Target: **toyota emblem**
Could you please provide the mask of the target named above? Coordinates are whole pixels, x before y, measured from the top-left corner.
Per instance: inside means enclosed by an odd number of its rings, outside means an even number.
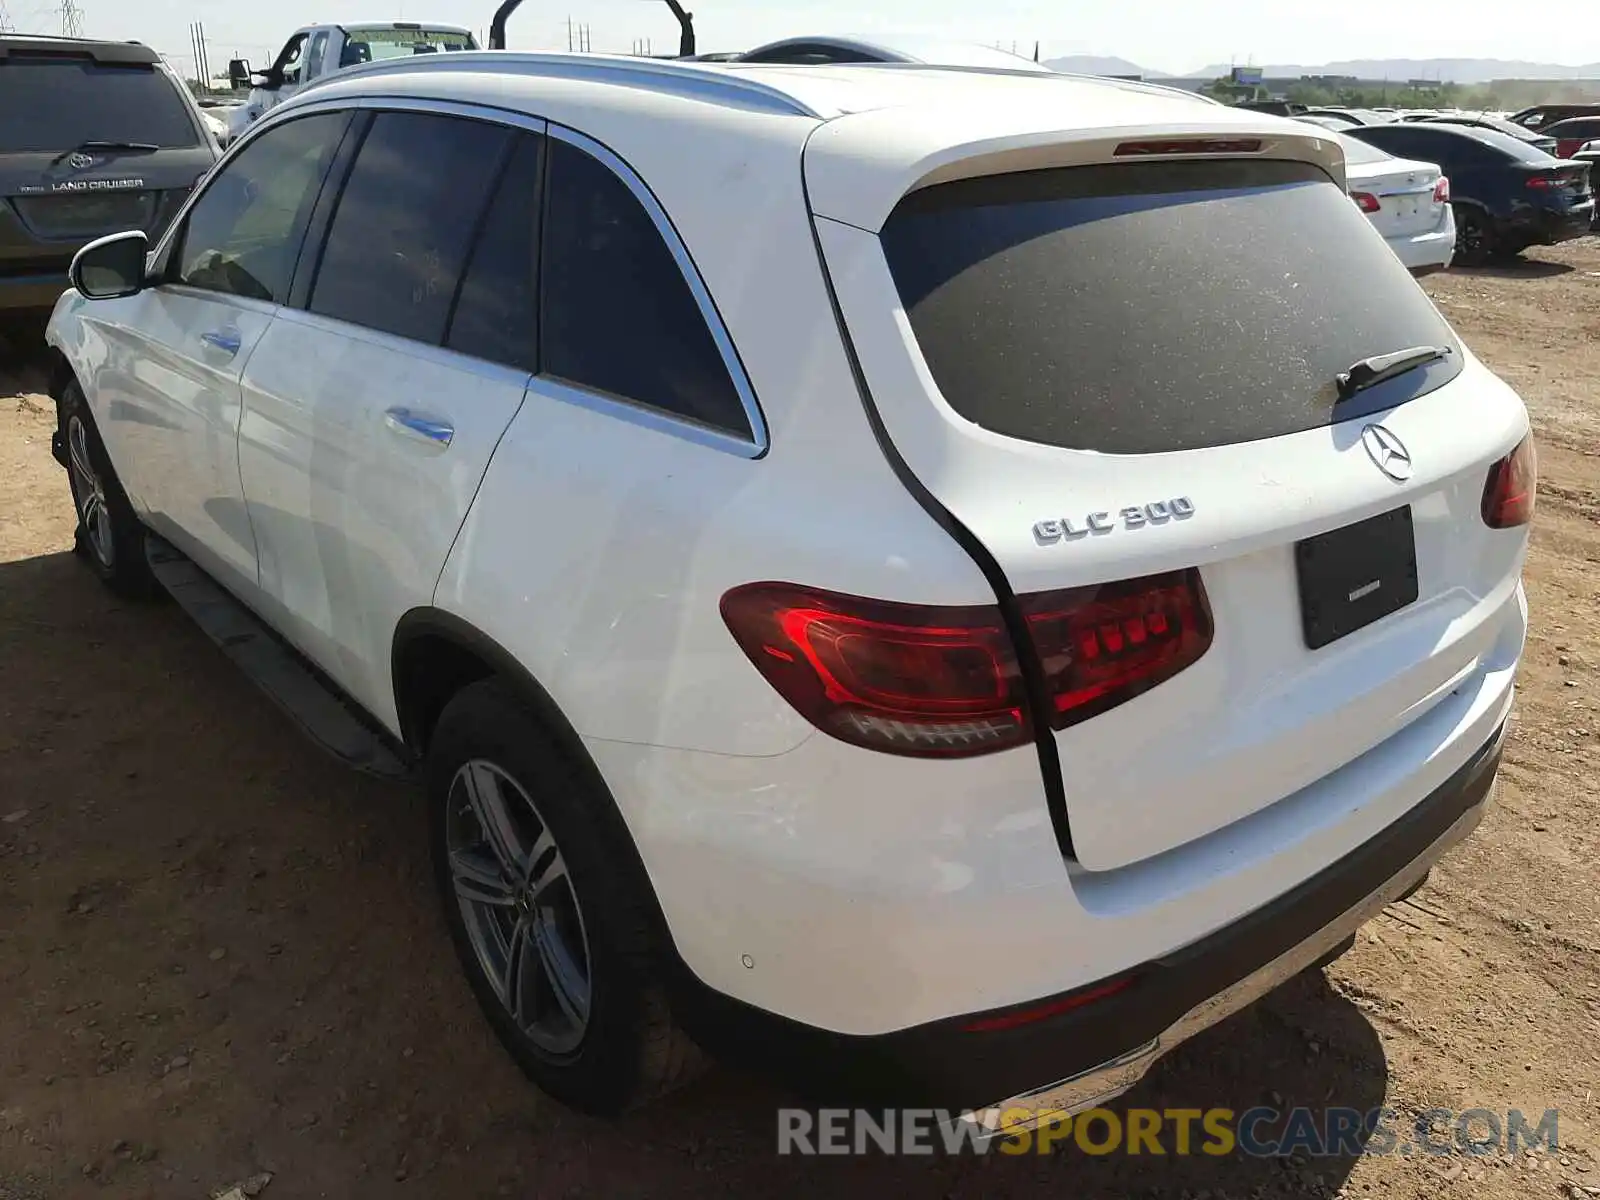
[[[80,151],[71,154],[67,160],[69,166],[76,170],[83,170],[95,164],[93,157]]]
[[[1360,439],[1370,458],[1385,475],[1397,482],[1403,482],[1411,477],[1413,468],[1412,459],[1403,442],[1391,431],[1381,424],[1374,423],[1364,426]]]

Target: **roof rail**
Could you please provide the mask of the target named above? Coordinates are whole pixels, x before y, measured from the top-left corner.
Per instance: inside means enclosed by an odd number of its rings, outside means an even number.
[[[490,50],[378,60],[353,66],[328,75],[305,89],[301,94],[358,77],[420,73],[520,73],[538,77],[607,82],[782,114],[824,119],[824,114],[813,109],[785,90],[755,79],[691,62],[607,55],[534,53]]]

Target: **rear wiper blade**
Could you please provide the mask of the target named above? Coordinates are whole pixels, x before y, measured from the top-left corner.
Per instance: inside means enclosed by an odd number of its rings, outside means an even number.
[[[158,145],[150,143],[92,139],[83,142],[69,150],[63,152],[51,161],[52,166],[74,154],[85,150],[100,149],[154,152],[160,149]]]
[[[1368,388],[1419,367],[1446,357],[1453,352],[1447,346],[1416,346],[1366,358],[1355,363],[1347,370],[1336,375],[1338,399],[1345,400]]]

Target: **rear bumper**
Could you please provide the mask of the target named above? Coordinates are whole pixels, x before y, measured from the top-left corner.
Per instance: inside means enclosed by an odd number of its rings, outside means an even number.
[[[701,988],[681,1015],[696,1037],[729,1060],[763,1068],[827,1101],[975,1109],[965,1119],[996,1130],[1006,1109],[1022,1107],[1036,1113],[1079,1111],[1110,1099],[1135,1084],[1161,1056],[1186,1039],[1229,1016],[1317,961],[1388,904],[1413,889],[1440,857],[1475,828],[1487,806],[1501,754],[1504,724],[1458,770],[1400,819],[1283,897],[1177,952],[1143,963],[1120,975],[1133,981],[1117,993],[1060,1014],[1008,1028],[971,1031],[973,1021],[1003,1019],[1016,1010],[957,1017],[880,1036],[852,1037],[805,1026]],[[1024,1008],[1048,1007],[1064,997],[1053,997]],[[1076,991],[1094,993],[1109,980]]]
[[[1423,234],[1407,237],[1398,237],[1387,239],[1389,244],[1404,265],[1415,274],[1426,274],[1443,269],[1450,264],[1454,251],[1456,233],[1453,220],[1446,220],[1440,227]]]
[[[1539,209],[1524,217],[1513,218],[1508,227],[1508,232],[1515,236],[1524,238],[1533,244],[1553,245],[1587,235],[1595,219],[1596,207],[1592,201],[1582,206],[1562,211]]]
[[[38,310],[47,311],[52,308],[58,298],[70,285],[65,272],[51,271],[20,275],[0,277],[0,312],[28,310]]]

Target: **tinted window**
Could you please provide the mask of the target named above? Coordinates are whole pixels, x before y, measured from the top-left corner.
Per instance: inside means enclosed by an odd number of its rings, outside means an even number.
[[[416,340],[438,344],[443,338],[448,312],[460,280],[463,261],[511,132],[504,127],[434,114],[386,112],[377,115],[359,151],[333,217],[309,302],[311,311]]]
[[[1004,435],[1053,445],[1115,453],[1152,453],[1242,442],[1310,429],[1399,403],[1444,382],[1460,369],[1460,354],[1372,388],[1335,409],[1336,375],[1364,357],[1417,345],[1456,345],[1450,330],[1389,248],[1343,192],[1315,167],[1286,162],[1182,162],[1091,166],[964,180],[915,191],[895,209],[881,239],[918,343],[945,399],[967,420]]]
[[[547,206],[544,225],[541,331],[543,373],[717,427],[748,434],[749,426],[736,389],[682,271],[645,208],[616,174],[594,157],[554,137],[549,140]]]
[[[544,138],[535,135],[519,135],[517,148],[493,188],[494,197],[461,284],[445,344],[455,350],[532,372],[537,370],[537,291],[538,207]]]
[[[291,85],[300,82],[302,59],[306,43],[306,35],[299,35],[291,41],[280,55],[280,67],[284,82]]]
[[[1483,144],[1464,132],[1422,128],[1378,127],[1350,131],[1350,135],[1370,142],[1395,155],[1451,167],[1491,165],[1504,160]]]
[[[787,45],[786,46],[743,56],[741,61],[776,64],[812,64],[873,62],[881,60],[875,56],[846,47],[817,44]]]
[[[1584,138],[1600,138],[1600,118],[1572,118],[1558,122],[1543,131],[1546,136],[1559,139]]]
[[[283,302],[309,214],[332,156],[349,118],[345,113],[324,113],[297,119],[262,133],[239,151],[209,184],[188,214],[175,259],[175,279],[189,285],[251,298]]]
[[[166,147],[193,147],[201,144],[201,137],[175,84],[166,74],[150,66],[98,64],[86,59],[57,56],[35,56],[15,51],[0,57],[0,151],[69,151],[89,140],[136,142]]]

